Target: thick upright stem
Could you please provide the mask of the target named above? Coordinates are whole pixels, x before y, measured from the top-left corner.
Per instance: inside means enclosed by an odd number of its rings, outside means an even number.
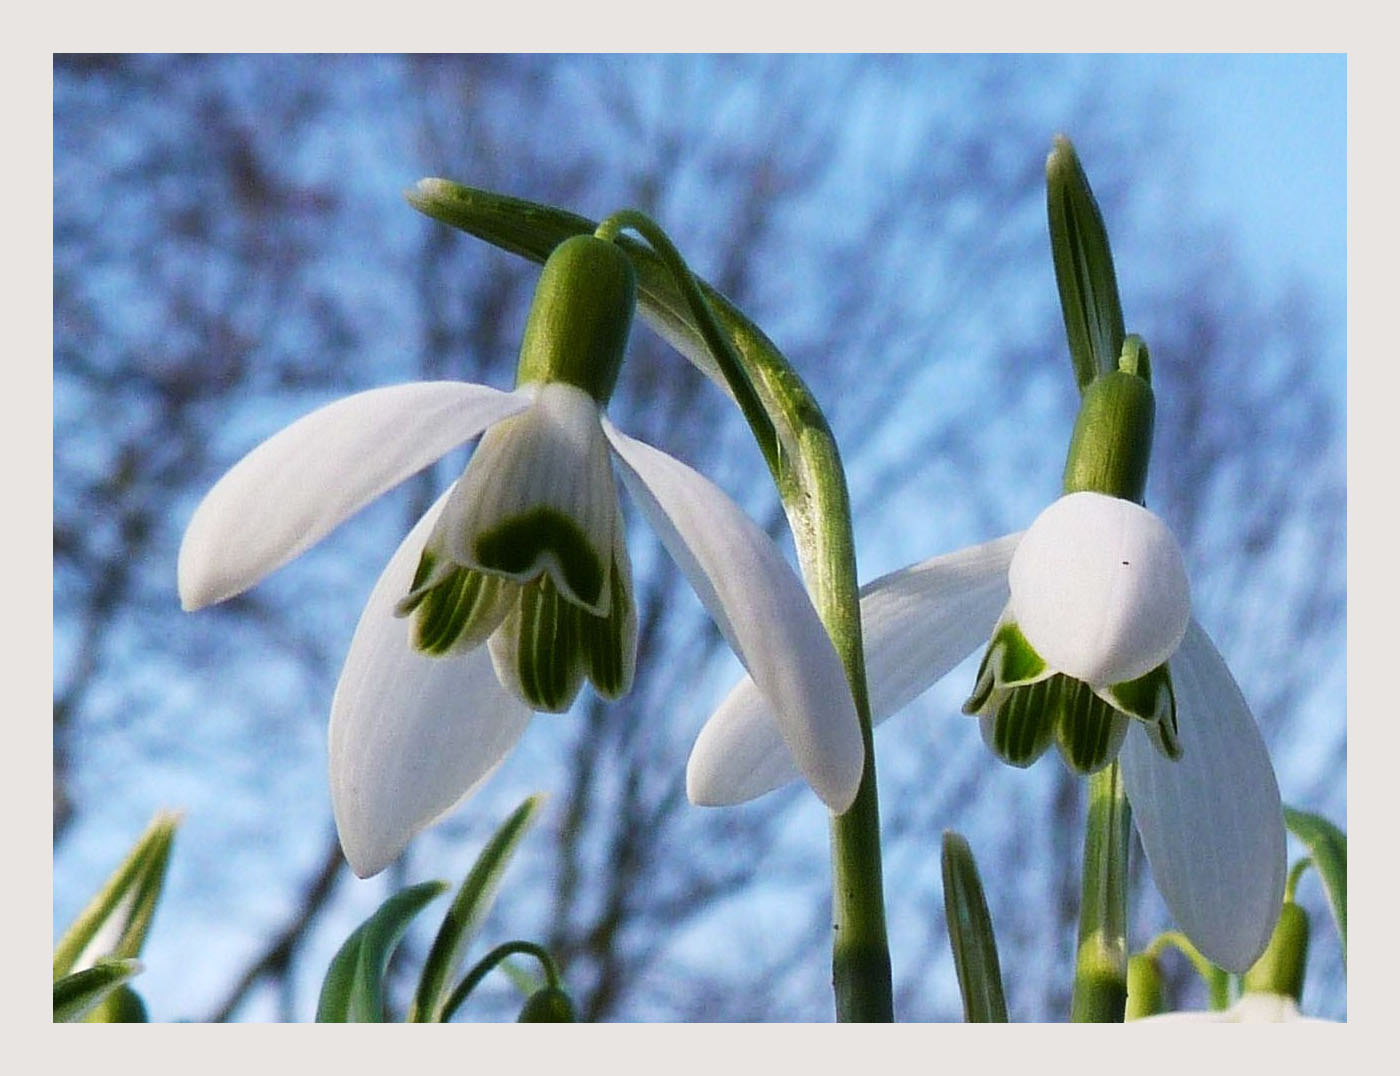
[[[1131,814],[1123,786],[1119,763],[1115,761],[1089,778],[1090,796],[1084,850],[1082,888],[1075,976],[1071,1005],[1071,1020],[1078,1022],[1123,1022],[1127,992],[1126,896],[1127,862]]]
[[[609,239],[621,228],[633,228],[646,239],[671,272],[697,325],[762,449],[787,513],[809,592],[845,668],[861,727],[865,761],[861,783],[851,808],[830,820],[833,874],[833,983],[837,1019],[849,1022],[893,1021],[892,976],[885,918],[878,801],[872,733],[859,609],[859,593],[848,491],[837,445],[810,391],[779,352],[771,346],[741,353],[723,330],[694,277],[665,233],[646,216],[628,209],[606,219],[595,234]]]

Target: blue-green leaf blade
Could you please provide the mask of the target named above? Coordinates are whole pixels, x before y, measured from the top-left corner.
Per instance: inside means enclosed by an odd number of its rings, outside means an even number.
[[[58,978],[53,985],[53,1022],[80,1022],[110,995],[141,970],[142,966],[137,959],[99,959],[93,966]]]
[[[382,1022],[385,1018],[383,980],[392,954],[412,920],[424,907],[449,887],[444,881],[429,881],[406,888],[388,898],[375,913],[350,935],[332,960],[323,983],[316,1016],[316,1022]]]
[[[174,812],[159,811],[126,857],[56,944],[53,959],[53,976],[56,981],[73,970],[88,949],[95,941],[102,950],[88,955],[98,957],[134,958],[139,955],[160,897],[180,816]]]
[[[1344,832],[1328,820],[1316,814],[1284,807],[1285,821],[1289,829],[1306,847],[1321,880],[1340,935],[1344,965],[1346,958],[1347,934],[1347,840]]]
[[[486,844],[464,881],[439,930],[424,966],[409,1017],[410,1021],[439,1021],[448,996],[450,980],[460,965],[463,954],[493,904],[502,876],[519,844],[534,822],[545,799],[541,794],[526,799],[504,822]]]
[[[943,834],[942,868],[946,920],[964,1006],[965,1019],[969,1022],[1007,1022],[1008,1018],[994,932],[975,860],[967,840],[949,829]]]

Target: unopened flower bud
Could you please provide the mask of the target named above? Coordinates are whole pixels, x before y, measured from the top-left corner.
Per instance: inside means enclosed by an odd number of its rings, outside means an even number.
[[[516,1022],[578,1022],[574,1006],[570,998],[561,988],[550,986],[538,990],[528,998],[518,1017]]]

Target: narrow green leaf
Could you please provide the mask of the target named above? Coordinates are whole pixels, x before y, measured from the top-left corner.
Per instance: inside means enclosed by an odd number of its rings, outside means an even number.
[[[521,840],[534,821],[546,798],[542,794],[528,798],[514,811],[489,840],[466,877],[444,920],[426,960],[408,1017],[410,1021],[431,1022],[440,1020],[448,997],[450,979],[456,973],[466,949],[493,904],[503,874]]]
[[[53,985],[53,1022],[79,1022],[106,998],[142,969],[141,962],[132,958],[117,959],[100,959],[91,967],[56,979]]]
[[[87,956],[133,958],[139,955],[161,894],[175,831],[181,821],[178,813],[159,811],[122,863],[68,929],[55,947],[52,973],[56,980],[72,971],[80,959],[89,964]],[[85,953],[94,944],[99,951]]]
[[[1008,1018],[993,927],[973,854],[966,840],[954,831],[946,830],[943,835],[942,871],[946,920],[964,1005],[965,1019],[969,1022],[1007,1022]]]
[[[1345,966],[1347,942],[1347,881],[1346,877],[1347,841],[1345,833],[1328,820],[1316,814],[1285,807],[1284,814],[1287,826],[1306,846],[1323,884],[1342,944],[1342,956]]]
[[[316,1017],[316,1022],[383,1022],[385,1018],[383,980],[392,954],[414,916],[425,906],[448,888],[448,882],[429,881],[406,888],[388,898],[375,913],[350,935],[332,960],[322,986]]]
[[[1125,332],[1110,246],[1103,219],[1084,170],[1069,139],[1059,136],[1047,161],[1047,204],[1052,254],[1066,331],[1077,383],[1082,393],[1099,373],[1117,370]]]

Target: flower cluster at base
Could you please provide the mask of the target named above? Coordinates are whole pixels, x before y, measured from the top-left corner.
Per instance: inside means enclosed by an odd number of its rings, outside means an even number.
[[[490,776],[519,739],[533,710],[566,710],[587,678],[607,698],[624,694],[632,683],[637,631],[625,530],[613,481],[613,468],[781,721],[781,737],[800,771],[831,810],[844,811],[855,796],[865,760],[861,734],[844,668],[799,579],[772,540],[717,487],[683,463],[616,430],[602,413],[617,377],[635,302],[635,281],[628,257],[611,242],[583,235],[563,242],[545,264],[526,331],[514,391],[450,381],[403,384],[356,393],[313,412],[258,446],[215,485],[191,518],[180,550],[178,574],[181,602],[188,611],[235,596],[300,554],[372,500],[465,442],[484,434],[463,476],[420,519],[384,569],[360,618],[332,701],[329,738],[330,789],[342,849],[358,876],[374,875],[397,857],[415,833],[450,811]]]
[[[1178,546],[1158,519],[1137,504],[1083,491],[1060,498],[1026,531],[928,560],[876,580],[861,590],[861,619],[873,722],[889,718],[992,638],[973,696],[985,733],[1001,756],[1024,766],[1054,739],[1077,769],[1119,758],[1125,787],[1157,887],[1182,929],[1209,959],[1230,971],[1244,972],[1264,950],[1278,916],[1285,881],[1285,837],[1278,786],[1258,727],[1223,659],[1189,612],[1189,596]],[[747,678],[731,691],[702,731],[688,764],[687,786],[692,802],[710,805],[744,803],[797,777],[767,702]],[[1091,722],[1088,735],[1073,725],[1086,714]],[[1015,693],[1042,684],[1040,698]]]

